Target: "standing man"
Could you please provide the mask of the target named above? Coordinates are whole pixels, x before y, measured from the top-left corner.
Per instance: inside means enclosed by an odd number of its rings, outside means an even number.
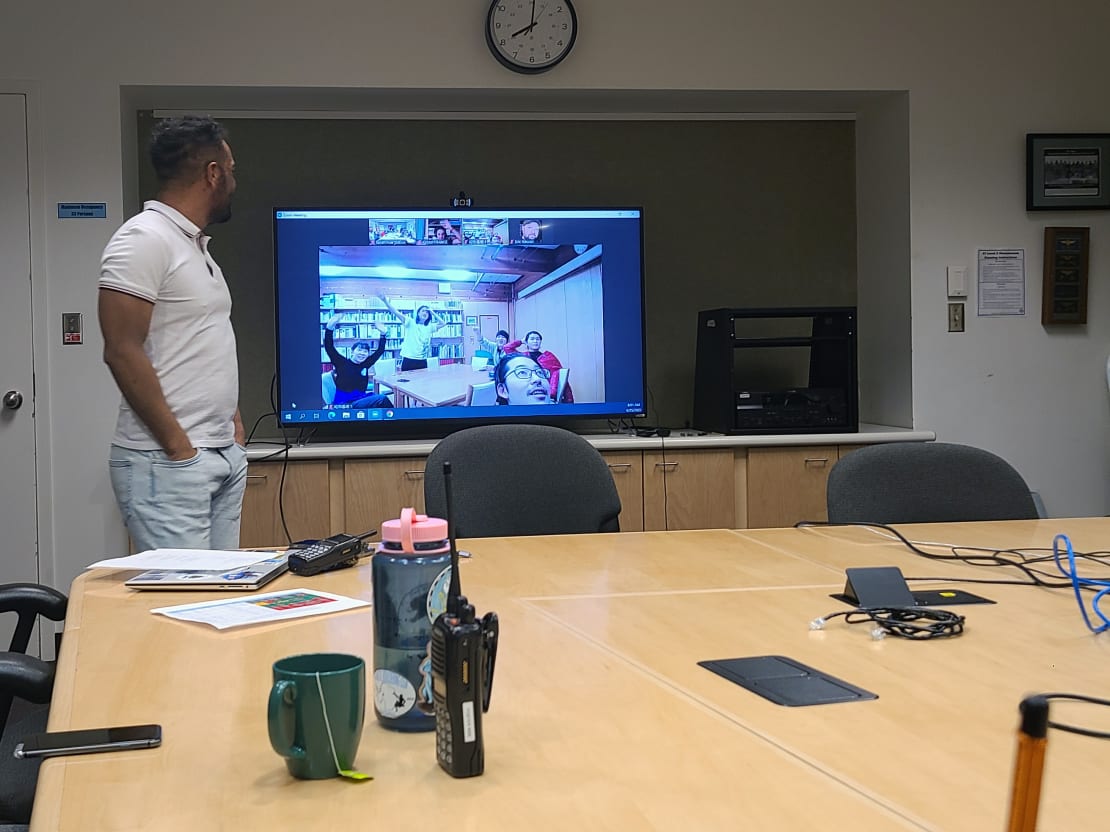
[[[123,396],[110,454],[110,476],[122,516],[137,552],[157,548],[237,548],[246,475],[244,432],[238,409],[238,378],[236,344],[230,320],[231,300],[222,272],[209,253],[203,227],[228,221],[236,184],[233,159],[224,128],[213,119],[192,116],[165,120],[153,129],[149,153],[159,184],[159,194],[114,233],[102,255],[98,307],[106,361]]]

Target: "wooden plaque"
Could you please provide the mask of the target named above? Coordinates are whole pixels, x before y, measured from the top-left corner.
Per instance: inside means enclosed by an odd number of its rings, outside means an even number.
[[[1087,324],[1087,294],[1089,251],[1089,227],[1045,227],[1044,268],[1042,303],[1042,324]]]

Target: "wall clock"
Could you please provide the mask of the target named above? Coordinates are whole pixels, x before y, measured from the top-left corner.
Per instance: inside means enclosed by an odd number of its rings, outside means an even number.
[[[541,73],[554,67],[568,55],[574,44],[577,32],[577,16],[570,0],[493,0],[487,16],[486,41],[494,57],[504,66],[514,71],[527,74]]]

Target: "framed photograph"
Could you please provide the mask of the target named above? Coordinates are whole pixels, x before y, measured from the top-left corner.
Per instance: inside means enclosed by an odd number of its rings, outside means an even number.
[[[1027,185],[1027,210],[1069,210],[1110,208],[1110,134],[1026,134]]]
[[[466,318],[466,326],[471,327],[478,327],[478,317],[473,315],[467,315]]]
[[[1086,324],[1089,248],[1089,227],[1046,227],[1044,245],[1044,269],[1042,303],[1042,324]]]

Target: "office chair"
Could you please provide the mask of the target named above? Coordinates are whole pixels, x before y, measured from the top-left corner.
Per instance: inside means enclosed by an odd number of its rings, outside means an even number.
[[[321,387],[322,399],[325,405],[330,405],[334,403],[336,388],[335,377],[332,371],[328,371],[321,374]]]
[[[13,757],[14,746],[26,736],[46,730],[48,710],[54,679],[54,664],[25,654],[38,615],[60,622],[65,616],[67,599],[65,595],[49,587],[28,583],[0,584],[0,614],[14,612],[17,616],[17,623],[8,651],[0,653],[0,831],[7,828],[5,824],[29,824],[39,764],[39,760],[18,760]],[[12,719],[13,701],[22,700]]]
[[[562,367],[556,372],[558,373],[557,390],[555,398],[555,402],[562,403],[566,394],[570,370],[566,367]]]
[[[872,522],[885,524],[1001,520],[1038,518],[1038,512],[1031,492],[1021,475],[1003,459],[988,451],[963,445],[937,442],[919,443],[875,444],[849,453],[834,465],[827,480],[828,521],[835,523]]]
[[[373,366],[375,392],[382,395],[387,395],[393,393],[393,388],[380,382],[378,379],[394,374],[398,365],[397,359],[383,359],[378,360]]]
[[[464,402],[465,406],[474,406],[495,405],[497,400],[496,393],[496,385],[494,381],[488,381],[490,382],[478,384],[469,384]]]
[[[430,516],[447,517],[442,467],[445,460],[452,463],[454,527],[458,537],[479,537],[612,532],[619,531],[620,500],[611,474],[601,454],[582,437],[560,428],[540,425],[498,424],[461,430],[441,440],[427,458],[424,479],[425,507]]]

